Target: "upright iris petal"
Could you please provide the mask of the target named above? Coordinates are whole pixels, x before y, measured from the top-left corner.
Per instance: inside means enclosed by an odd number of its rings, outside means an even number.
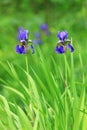
[[[29,32],[28,34],[28,30],[24,30],[23,28],[19,28],[17,39],[21,42],[24,41],[26,42],[28,38]]]
[[[68,38],[68,32],[64,31],[60,32],[58,32],[57,38],[58,36],[59,40],[63,41]]]

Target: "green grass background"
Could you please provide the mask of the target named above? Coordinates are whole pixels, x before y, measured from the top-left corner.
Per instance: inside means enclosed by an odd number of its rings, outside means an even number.
[[[22,0],[4,0],[0,2],[0,130],[87,130],[87,95],[87,59],[86,61],[87,51],[86,46],[87,40],[87,0],[76,0],[70,1],[72,0]],[[34,32],[40,31],[39,26],[44,23],[47,23],[52,34],[49,36],[42,34],[43,44],[35,46],[35,53],[33,56],[30,51],[28,55],[18,55],[15,51],[15,47],[18,42],[16,38],[17,36],[17,32],[19,27],[23,27],[29,30],[30,33],[29,38],[34,40]],[[74,53],[71,54],[68,50],[66,54],[60,55],[55,53],[55,48],[57,41],[57,33],[62,30],[66,30],[69,34],[69,38],[72,38],[72,42],[75,49]]]

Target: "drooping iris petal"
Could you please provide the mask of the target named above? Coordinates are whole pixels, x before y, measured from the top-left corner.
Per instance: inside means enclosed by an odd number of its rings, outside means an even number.
[[[17,39],[20,41],[23,41],[21,40],[26,41],[28,38],[28,34],[29,36],[28,30],[24,30],[23,28],[19,28]]]
[[[61,54],[65,52],[64,49],[64,47],[62,46],[56,46],[55,50],[57,54],[58,53]]]
[[[32,54],[34,54],[34,49],[33,45],[30,45],[30,47],[32,50]]]
[[[69,48],[71,52],[74,52],[74,49],[72,45],[70,44],[68,44],[67,47],[68,50]]]
[[[16,45],[16,48],[15,49],[18,54],[25,54],[25,50],[24,46]]]
[[[63,41],[68,38],[68,32],[64,31],[60,32],[58,32],[57,38],[58,36],[59,40]]]

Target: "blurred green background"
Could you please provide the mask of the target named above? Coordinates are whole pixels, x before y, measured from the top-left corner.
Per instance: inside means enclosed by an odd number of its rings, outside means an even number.
[[[18,45],[17,36],[17,32],[19,27],[23,27],[24,29],[28,29],[30,33],[29,37],[30,39],[34,39],[34,32],[38,32],[39,30],[39,26],[44,23],[47,23],[51,32],[51,36],[43,36],[43,43],[40,47],[42,52],[43,52],[44,56],[47,60],[48,64],[48,66],[52,67],[51,62],[49,57],[52,56],[58,61],[58,58],[61,59],[61,56],[55,53],[55,48],[58,38],[57,40],[57,35],[58,31],[66,30],[69,34],[69,38],[73,37],[72,38],[73,42],[74,49],[75,47],[74,58],[74,62],[77,75],[75,76],[79,76],[81,80],[81,74],[80,76],[81,69],[79,65],[79,56],[77,55],[81,54],[82,56],[84,67],[83,69],[85,74],[87,73],[87,62],[86,58],[87,54],[87,0],[36,0],[0,0],[0,61],[7,64],[7,61],[11,62],[11,63],[20,65],[25,68],[25,55],[18,55],[15,51],[15,47],[17,43]],[[39,63],[37,59],[37,54],[32,55],[30,52],[28,55],[29,60],[29,64],[37,71],[38,66],[39,68]],[[8,75],[1,65],[0,66],[0,78],[5,79],[3,80],[8,80]],[[60,63],[58,63],[62,65],[62,61],[60,60],[59,59]],[[22,79],[25,78],[21,74]],[[69,57],[69,53],[68,52],[67,58]],[[36,50],[37,46],[35,46]]]

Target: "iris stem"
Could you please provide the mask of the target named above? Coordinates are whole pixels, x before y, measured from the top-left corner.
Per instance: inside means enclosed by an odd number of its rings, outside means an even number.
[[[27,75],[28,73],[29,74],[28,61],[28,55],[26,55],[26,69]],[[30,84],[28,74],[27,77],[28,82],[27,80],[28,84],[28,87],[30,87]]]

